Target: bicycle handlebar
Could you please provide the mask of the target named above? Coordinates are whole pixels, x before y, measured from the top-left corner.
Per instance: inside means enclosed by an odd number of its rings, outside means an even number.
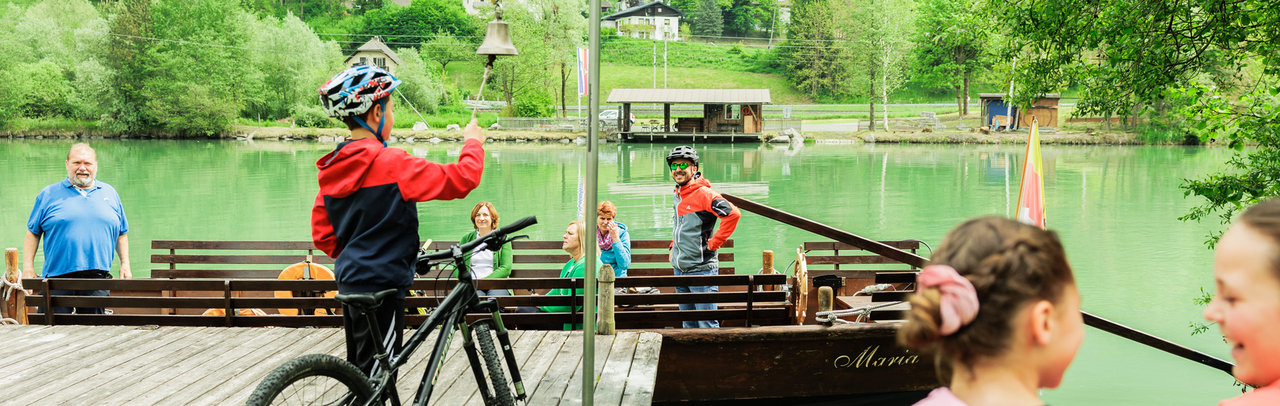
[[[454,245],[463,253],[470,252],[480,245],[485,244],[486,248],[497,249],[507,241],[507,235],[521,230],[529,226],[537,223],[536,216],[529,216],[518,220],[511,224],[499,228],[477,239],[462,245]],[[419,254],[416,259],[417,263],[425,262],[438,261],[452,258],[453,252],[452,248],[429,253]]]

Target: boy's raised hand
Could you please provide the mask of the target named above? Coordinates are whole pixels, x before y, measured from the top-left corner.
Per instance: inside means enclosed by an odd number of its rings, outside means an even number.
[[[468,139],[475,139],[483,143],[486,139],[482,129],[478,126],[478,122],[476,118],[472,118],[464,130],[464,141]]]

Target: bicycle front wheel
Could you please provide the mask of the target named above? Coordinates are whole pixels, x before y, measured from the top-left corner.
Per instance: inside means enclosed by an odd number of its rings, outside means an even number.
[[[511,389],[511,383],[507,381],[503,370],[502,357],[498,355],[489,324],[484,322],[475,323],[474,330],[481,354],[494,390],[493,399],[485,399],[487,405],[514,405],[515,401]]]
[[[372,395],[373,390],[366,376],[355,366],[345,360],[326,354],[309,354],[294,359],[277,368],[267,375],[250,396],[246,406],[287,405],[339,405],[364,404]]]

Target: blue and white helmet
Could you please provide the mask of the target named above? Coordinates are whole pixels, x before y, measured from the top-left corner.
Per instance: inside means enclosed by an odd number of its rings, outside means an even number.
[[[328,115],[338,118],[359,115],[366,112],[380,99],[387,96],[402,82],[387,71],[375,66],[365,65],[357,65],[339,73],[329,80],[318,89],[322,106]]]

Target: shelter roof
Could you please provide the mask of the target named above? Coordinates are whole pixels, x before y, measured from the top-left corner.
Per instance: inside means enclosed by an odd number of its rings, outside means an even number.
[[[771,98],[769,89],[678,89],[657,88],[653,89],[613,89],[608,98],[606,103],[661,103],[684,104],[771,104]]]

